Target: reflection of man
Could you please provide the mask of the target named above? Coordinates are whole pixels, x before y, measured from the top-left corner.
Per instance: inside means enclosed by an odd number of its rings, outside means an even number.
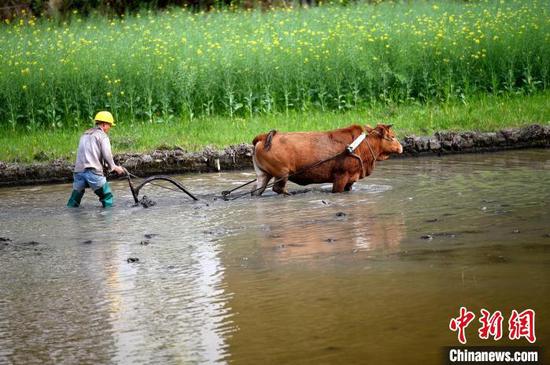
[[[85,192],[85,188],[90,187],[98,197],[104,207],[109,207],[113,205],[113,196],[110,187],[103,174],[103,168],[104,164],[108,168],[109,172],[113,171],[120,175],[125,173],[123,167],[117,166],[114,162],[112,155],[110,141],[107,134],[111,127],[115,125],[113,117],[111,113],[106,111],[100,111],[95,118],[96,126],[84,132],[80,139],[74,171],[73,191],[69,200],[66,206],[73,207],[78,207]]]

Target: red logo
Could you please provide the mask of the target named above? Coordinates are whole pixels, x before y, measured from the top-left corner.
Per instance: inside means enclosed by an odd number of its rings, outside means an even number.
[[[512,310],[510,317],[508,321],[509,339],[513,340],[517,340],[524,338],[531,343],[535,343],[536,339],[535,330],[535,311],[531,309],[527,309],[519,313],[515,310]],[[492,313],[485,309],[480,309],[481,315],[479,319],[481,325],[478,330],[478,337],[485,340],[491,337],[496,341],[500,340],[503,336],[503,331],[502,326],[504,318],[500,311],[496,311]],[[457,333],[458,339],[461,344],[467,344],[466,333],[466,329],[470,323],[474,320],[475,314],[464,307],[461,307],[459,316],[455,318],[451,318],[449,325],[450,330]]]
[[[456,318],[452,318],[450,322],[449,327],[452,331],[458,331],[458,339],[462,344],[466,344],[466,340],[465,329],[473,320],[475,316],[473,312],[469,312],[465,307],[460,307],[460,315]]]
[[[496,311],[491,316],[490,312],[482,308],[481,311],[482,317],[479,318],[479,322],[483,325],[478,329],[479,338],[484,339],[488,339],[492,335],[495,341],[496,341],[502,338],[502,327],[503,317],[501,311]]]
[[[525,337],[530,343],[534,343],[536,341],[535,330],[535,314],[534,310],[528,309],[518,314],[518,312],[514,309],[508,323],[509,325],[509,338],[512,340],[520,339],[521,337]]]

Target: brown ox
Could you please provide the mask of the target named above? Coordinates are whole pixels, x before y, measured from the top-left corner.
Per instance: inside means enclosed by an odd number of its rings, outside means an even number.
[[[332,192],[349,191],[355,182],[371,174],[374,168],[375,162],[387,159],[391,153],[402,153],[403,149],[389,125],[378,124],[375,129],[368,126],[353,125],[349,127],[325,132],[307,132],[279,133],[275,131],[257,136],[253,141],[254,146],[253,161],[257,177],[256,190],[252,193],[257,196],[262,194],[271,178],[276,178],[273,190],[279,194],[288,194],[286,186],[288,180],[301,185],[316,183],[333,183]],[[345,148],[364,132],[367,136],[352,153],[348,153]],[[328,158],[327,162],[316,164]]]

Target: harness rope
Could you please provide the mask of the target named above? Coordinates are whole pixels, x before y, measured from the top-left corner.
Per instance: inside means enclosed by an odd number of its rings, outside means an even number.
[[[242,197],[253,193],[262,189],[265,189],[273,186],[277,183],[285,179],[302,173],[321,164],[333,159],[345,153],[346,150],[335,155],[323,160],[317,162],[313,164],[299,170],[291,174],[280,177],[274,180],[272,183],[268,184],[264,187],[254,189],[249,192],[243,193],[234,197],[230,199],[224,195],[224,200],[235,200]],[[242,185],[245,186],[257,180],[255,179],[250,181]],[[223,191],[222,194],[223,196]]]

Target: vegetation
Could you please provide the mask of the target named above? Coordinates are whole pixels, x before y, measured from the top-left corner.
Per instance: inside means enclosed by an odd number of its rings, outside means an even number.
[[[97,110],[108,109],[114,113],[122,129],[132,130],[142,122],[172,124],[174,129],[200,123],[202,129],[214,128],[216,120],[279,120],[281,116],[305,115],[309,112],[363,112],[373,105],[392,105],[441,102],[467,104],[482,93],[496,96],[531,95],[546,91],[549,83],[550,21],[548,2],[543,0],[511,1],[469,2],[412,2],[351,5],[347,7],[325,6],[305,10],[291,8],[268,11],[224,10],[197,14],[180,8],[160,13],[146,12],[115,18],[92,16],[84,19],[77,14],[59,25],[56,20],[27,18],[4,22],[0,31],[0,126],[15,133],[22,128],[33,131],[80,127],[88,124]]]
[[[170,7],[185,7],[195,11],[228,8],[233,9],[246,8],[244,9],[255,8],[268,9],[272,8],[294,6],[317,6],[317,0],[0,0],[0,19],[12,18],[30,15],[38,17],[42,16],[65,17],[75,10],[80,13],[86,15],[95,12],[99,12],[106,15],[129,14],[148,9],[155,10],[160,10]],[[342,5],[358,0],[326,0],[322,3],[336,3]],[[385,0],[369,0],[379,2]]]
[[[256,115],[251,118],[209,117],[196,118],[191,121],[185,118],[176,119],[168,123],[154,123],[142,122],[133,124],[122,122],[112,129],[110,134],[114,152],[142,152],[162,148],[172,148],[179,147],[190,150],[199,150],[208,145],[219,147],[246,142],[250,143],[254,136],[272,129],[285,131],[308,130],[326,130],[346,126],[353,123],[369,124],[374,125],[378,122],[393,123],[395,129],[400,137],[411,134],[426,135],[442,130],[469,130],[492,131],[498,129],[535,123],[547,124],[550,119],[550,92],[543,92],[532,96],[481,96],[473,98],[466,104],[460,101],[422,104],[418,103],[396,104],[375,103],[366,109],[355,109],[345,113],[313,111],[305,112],[291,112],[287,115],[283,114]],[[78,129],[70,128],[49,130],[4,129],[0,134],[0,161],[30,162],[34,161],[51,160],[62,157],[73,161],[79,138],[85,126]]]

